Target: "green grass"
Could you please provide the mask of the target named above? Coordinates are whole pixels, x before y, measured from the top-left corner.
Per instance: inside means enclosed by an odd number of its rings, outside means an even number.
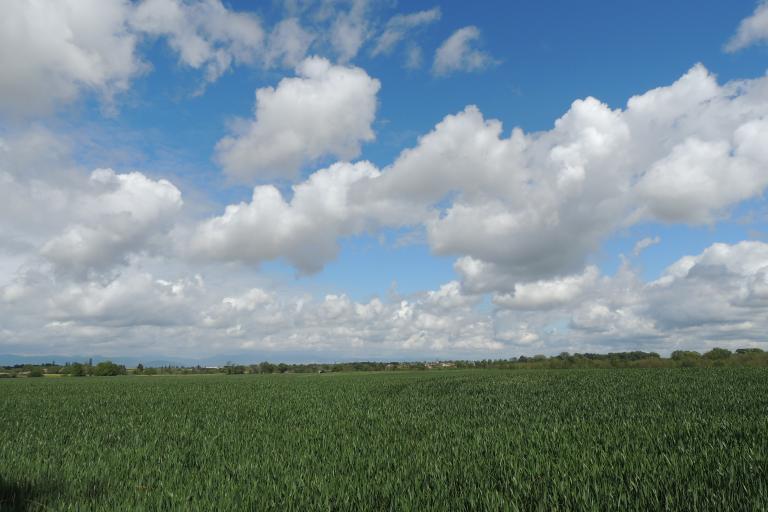
[[[689,370],[451,371],[378,374],[17,379],[0,382],[0,510],[530,510],[768,510],[768,369],[693,369]]]

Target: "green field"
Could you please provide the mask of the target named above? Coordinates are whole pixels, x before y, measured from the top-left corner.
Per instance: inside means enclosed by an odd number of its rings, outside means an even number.
[[[480,510],[768,510],[768,369],[720,369],[632,370],[450,371],[357,374],[9,379],[0,382],[0,510]]]

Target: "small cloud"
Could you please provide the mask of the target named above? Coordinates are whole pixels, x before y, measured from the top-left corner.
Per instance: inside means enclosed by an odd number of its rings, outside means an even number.
[[[741,21],[736,33],[726,44],[723,49],[730,54],[760,42],[768,41],[768,2],[762,1],[758,5],[752,15]]]
[[[395,248],[399,248],[417,245],[423,245],[427,243],[426,234],[423,230],[413,230],[405,233],[398,237],[394,242],[393,247]]]
[[[632,252],[635,257],[639,256],[644,250],[651,246],[659,244],[661,242],[661,238],[658,236],[654,237],[647,237],[640,240],[636,243],[634,247]]]
[[[483,70],[497,63],[495,59],[485,52],[473,47],[474,43],[480,39],[480,30],[474,26],[467,26],[456,31],[437,48],[432,68],[433,75],[442,76],[459,71],[470,72]]]
[[[421,67],[423,59],[423,53],[421,47],[417,46],[412,46],[407,50],[406,56],[405,67],[408,69],[417,69]]]
[[[385,28],[381,35],[377,38],[375,46],[371,52],[372,57],[382,54],[390,54],[399,43],[412,31],[420,27],[428,25],[440,19],[441,15],[441,11],[439,7],[410,14],[393,16],[387,23]]]

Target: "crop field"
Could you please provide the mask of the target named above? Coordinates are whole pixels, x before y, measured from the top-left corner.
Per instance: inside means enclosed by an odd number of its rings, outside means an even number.
[[[0,510],[621,510],[768,510],[768,370],[728,369],[513,371],[447,371],[349,374],[10,379],[0,382]]]

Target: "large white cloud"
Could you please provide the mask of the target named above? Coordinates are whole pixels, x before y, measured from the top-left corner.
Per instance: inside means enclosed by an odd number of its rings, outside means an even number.
[[[344,294],[329,294],[316,299],[305,294],[280,293],[264,288],[250,288],[234,285],[237,275],[225,287],[198,277],[160,279],[148,273],[131,269],[112,279],[80,282],[55,279],[48,275],[26,274],[0,288],[0,318],[16,335],[15,340],[0,338],[0,347],[13,343],[26,343],[39,350],[40,340],[45,340],[45,350],[72,350],[124,355],[127,347],[141,354],[173,353],[183,348],[188,355],[231,354],[241,352],[261,355],[272,353],[279,359],[293,352],[304,359],[393,358],[422,358],[434,355],[498,354],[507,344],[494,339],[492,317],[473,308],[476,299],[461,296],[457,283],[448,283],[439,290],[383,301],[377,298],[357,303]]]
[[[374,120],[380,83],[360,68],[333,65],[325,59],[315,57],[304,60],[297,68],[298,77],[282,79],[277,86],[259,89],[256,93],[255,118],[237,134],[222,139],[217,146],[217,158],[229,176],[241,181],[263,180],[270,178],[294,178],[303,164],[330,155],[343,159],[350,159],[359,155],[361,143],[373,140],[374,134],[371,125]]]
[[[582,271],[587,258],[609,234],[632,223],[651,221],[694,224],[711,223],[728,214],[729,207],[759,195],[768,183],[768,155],[760,141],[765,138],[768,109],[768,78],[721,84],[699,64],[674,83],[631,98],[624,109],[613,109],[593,98],[575,101],[551,130],[530,134],[516,128],[505,138],[501,122],[486,119],[475,106],[445,118],[413,148],[405,150],[392,164],[380,170],[373,169],[362,179],[340,182],[344,207],[331,223],[322,215],[302,216],[303,223],[282,223],[270,212],[287,210],[287,205],[275,189],[257,189],[261,203],[274,202],[276,208],[238,207],[237,212],[249,211],[249,225],[281,226],[281,230],[259,230],[258,251],[223,234],[218,239],[228,249],[218,250],[214,242],[203,252],[224,259],[255,262],[284,256],[297,263],[296,245],[283,242],[293,239],[323,240],[299,267],[317,269],[333,254],[331,237],[354,234],[363,226],[424,225],[431,250],[439,254],[464,257],[461,270],[475,274],[474,281],[465,283],[468,290],[512,292],[516,283],[562,276]],[[316,187],[314,175],[296,189]],[[234,238],[247,238],[246,231]]]
[[[60,102],[67,102],[77,98],[82,89],[95,91],[109,103],[114,95],[127,89],[132,78],[145,69],[136,52],[137,37],[127,25],[132,6],[127,0],[7,0],[0,2],[0,111],[16,115],[47,113]]]
[[[293,198],[287,202],[278,189],[270,184],[254,188],[251,202],[228,206],[223,215],[209,220],[200,225],[192,238],[190,248],[192,255],[213,260],[237,261],[254,264],[283,257],[304,272],[315,272],[336,255],[338,238],[358,232],[365,227],[367,220],[363,211],[357,211],[348,198],[350,186],[357,181],[369,179],[378,175],[378,171],[369,163],[362,162],[355,164],[337,163],[327,169],[314,173],[307,181],[293,187]]]
[[[548,309],[571,303],[581,297],[590,286],[594,285],[599,273],[597,267],[589,266],[581,275],[568,276],[552,280],[544,280],[528,283],[516,284],[512,293],[497,294],[494,298],[494,303],[502,307],[517,309]]]
[[[183,204],[180,191],[167,180],[150,178],[139,172],[118,173],[110,169],[98,169],[89,173],[73,164],[68,140],[42,128],[34,128],[0,140],[0,252],[10,252],[25,261],[36,260],[38,265],[45,263],[52,265],[58,273],[82,276],[92,273],[102,273],[127,262],[131,256],[141,253],[171,253],[167,235],[174,227]]]
[[[82,274],[92,271],[103,271],[118,263],[124,263],[130,254],[149,249],[154,237],[165,234],[171,229],[182,205],[181,192],[167,180],[152,180],[140,173],[118,174],[110,169],[98,169],[90,175],[89,189],[73,207],[73,223],[60,234],[45,243],[41,250],[42,256],[55,265],[60,271]]]
[[[57,287],[48,300],[48,316],[52,322],[66,322],[124,327],[180,325],[198,321],[199,314],[196,310],[199,305],[200,294],[204,292],[204,285],[200,276],[172,281],[153,278],[150,274],[130,271],[113,280],[105,282],[92,281],[81,283],[69,283]]]
[[[214,81],[235,65],[294,66],[303,59],[313,39],[294,17],[280,20],[267,36],[260,19],[252,13],[233,11],[218,0],[143,0],[135,2],[127,0],[8,0],[0,3],[0,107],[0,113],[15,116],[48,114],[57,106],[71,102],[85,93],[97,93],[108,111],[114,110],[115,96],[130,89],[131,82],[139,75],[150,70],[151,66],[140,55],[141,43],[148,38],[163,38],[177,55],[182,65],[203,71],[205,84]]]

